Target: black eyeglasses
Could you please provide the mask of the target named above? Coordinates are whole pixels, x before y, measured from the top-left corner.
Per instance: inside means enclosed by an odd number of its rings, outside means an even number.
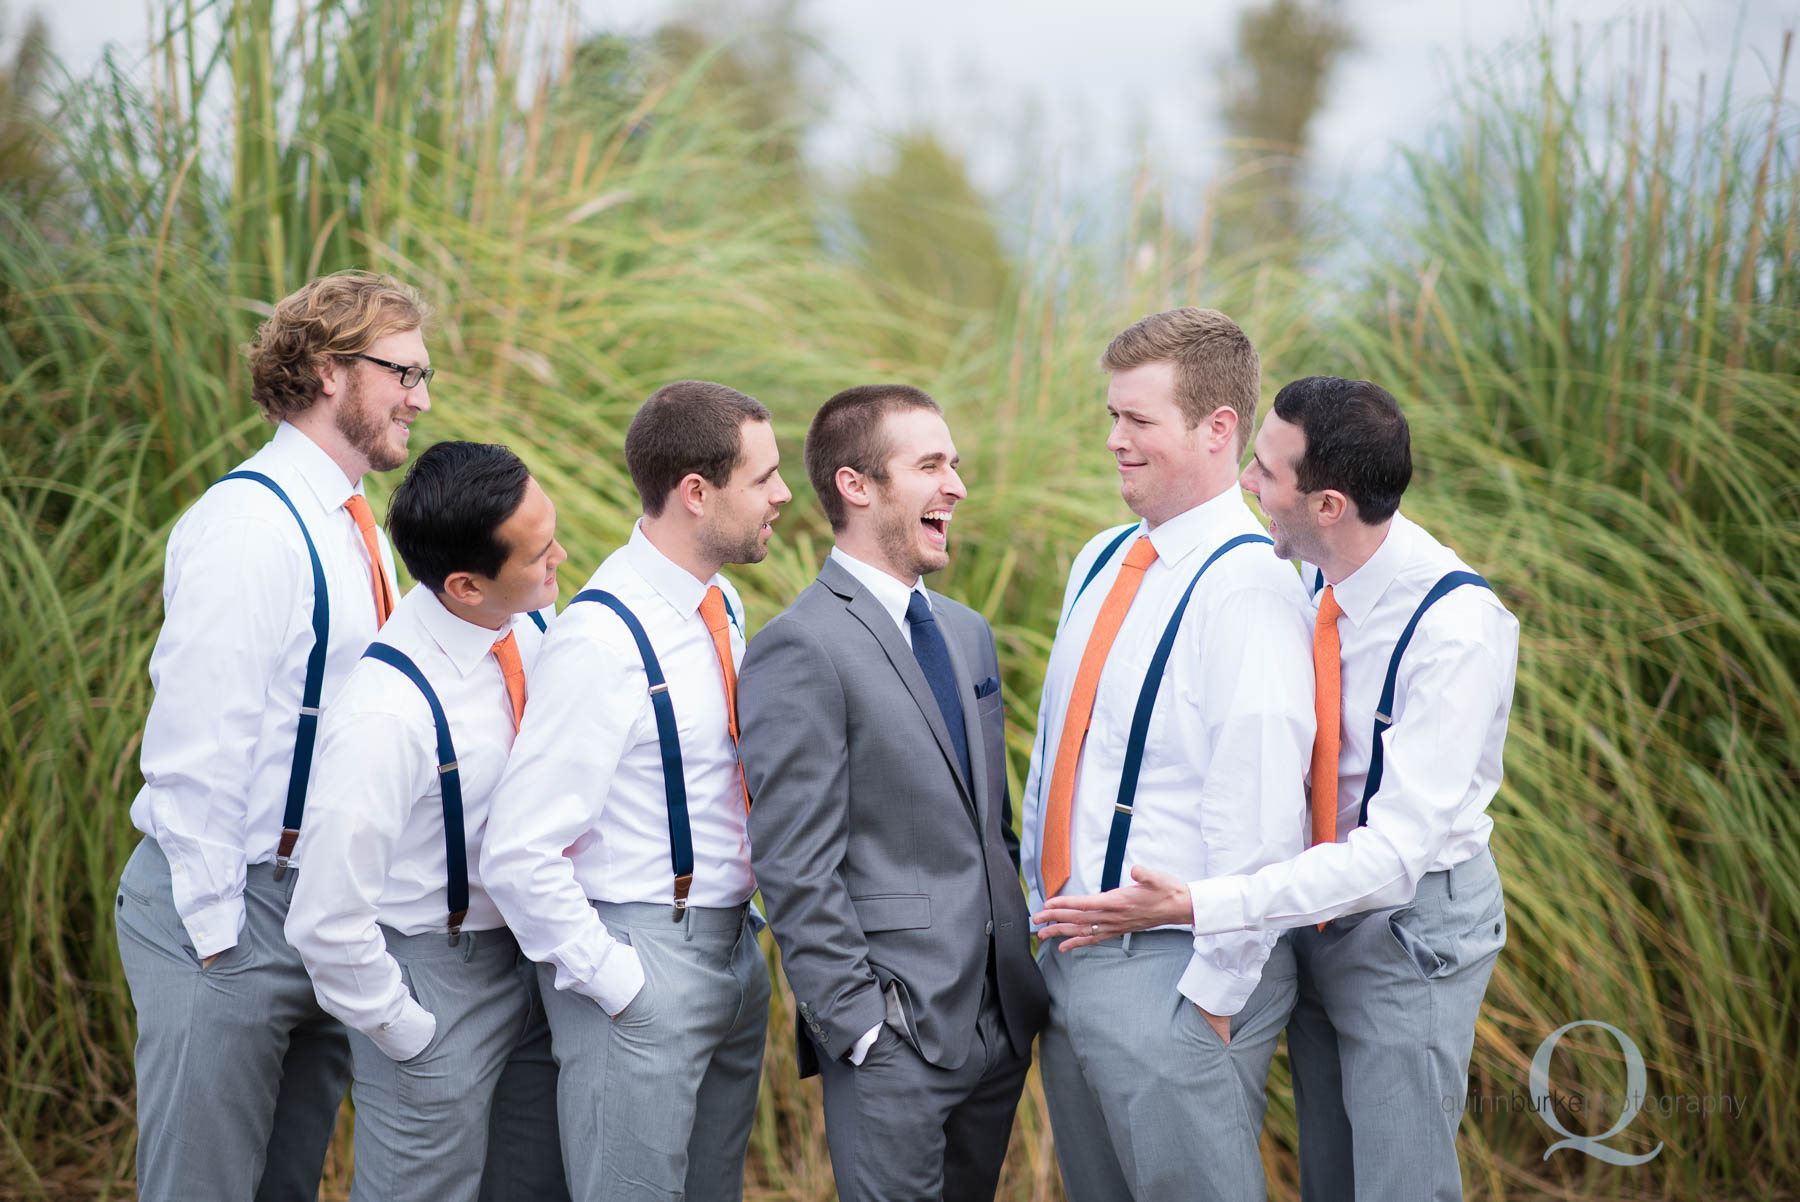
[[[412,365],[404,365],[385,360],[363,353],[358,353],[352,357],[362,359],[398,374],[403,388],[410,389],[423,382],[428,382],[435,376],[435,368]]]

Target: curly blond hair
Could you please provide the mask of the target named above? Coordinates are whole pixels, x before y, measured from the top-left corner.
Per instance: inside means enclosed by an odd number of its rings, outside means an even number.
[[[278,302],[271,316],[260,326],[255,341],[243,347],[251,369],[253,398],[272,423],[299,414],[316,402],[320,386],[320,370],[327,357],[346,359],[362,352],[387,334],[422,328],[431,312],[415,290],[382,273],[346,271],[316,278]]]

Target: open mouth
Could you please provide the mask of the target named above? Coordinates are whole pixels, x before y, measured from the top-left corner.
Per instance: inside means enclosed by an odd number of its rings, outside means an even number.
[[[921,523],[926,529],[928,539],[937,545],[947,544],[947,529],[951,519],[951,511],[947,509],[932,510],[922,517]]]

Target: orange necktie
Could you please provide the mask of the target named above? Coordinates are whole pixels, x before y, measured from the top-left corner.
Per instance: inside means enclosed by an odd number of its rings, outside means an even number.
[[[351,494],[344,506],[353,518],[361,534],[371,561],[372,586],[378,627],[384,624],[393,611],[395,602],[392,585],[387,578],[379,551],[375,520],[366,499],[359,494]]]
[[[519,730],[526,699],[524,670],[514,634],[510,630],[505,636],[494,643],[491,649],[498,661],[502,670],[510,702],[515,733]]]
[[[1337,621],[1343,612],[1336,601],[1332,586],[1323,589],[1315,624],[1313,651],[1316,730],[1311,762],[1311,793],[1312,845],[1335,841],[1338,806],[1338,770],[1341,745],[1341,677],[1340,644]]]
[[[701,603],[699,611],[709,630],[721,668],[728,710],[728,727],[735,749],[739,739],[739,728],[736,704],[737,692],[737,680],[730,643],[728,610],[722,591],[717,585],[708,587]],[[751,805],[740,759],[739,767],[740,783],[746,809]]]
[[[1072,801],[1078,759],[1091,719],[1099,680],[1107,656],[1147,568],[1158,556],[1148,537],[1142,535],[1133,542],[1116,579],[1101,606],[1078,668],[1061,732],[1050,787],[1040,859],[1041,874],[1046,898],[1058,895],[1067,882],[1071,871],[1070,829]]]

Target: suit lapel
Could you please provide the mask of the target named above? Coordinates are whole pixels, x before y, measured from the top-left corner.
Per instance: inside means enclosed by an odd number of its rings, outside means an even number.
[[[846,601],[848,611],[869,630],[880,646],[923,715],[949,766],[951,775],[963,791],[965,804],[973,804],[968,782],[962,781],[960,765],[941,710],[917,660],[889,612],[846,571],[828,559],[820,571],[819,580]],[[967,688],[962,679],[967,674],[961,669],[953,647],[950,653],[960,688]],[[977,748],[971,746],[972,763]]]
[[[934,611],[947,648],[961,705],[970,760],[970,768],[975,780],[966,783],[976,806],[978,821],[984,819],[989,800],[986,796],[985,740],[979,723],[978,708],[974,697],[972,677],[959,646],[959,640],[946,623],[947,606],[937,605],[938,595],[932,594]]]

